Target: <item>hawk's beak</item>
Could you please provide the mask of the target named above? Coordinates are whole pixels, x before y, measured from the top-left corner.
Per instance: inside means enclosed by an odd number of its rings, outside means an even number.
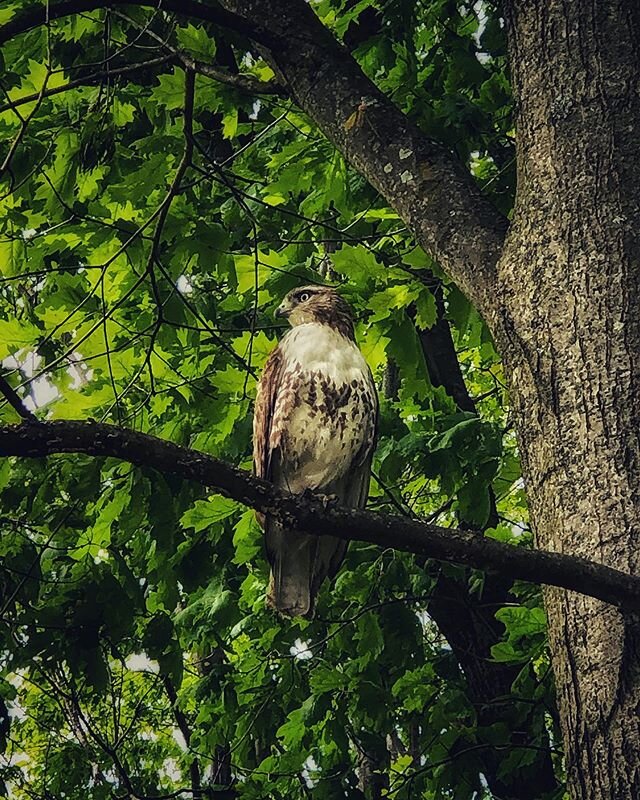
[[[275,317],[280,318],[284,317],[284,318],[288,317],[291,309],[283,303],[277,309],[275,313]]]

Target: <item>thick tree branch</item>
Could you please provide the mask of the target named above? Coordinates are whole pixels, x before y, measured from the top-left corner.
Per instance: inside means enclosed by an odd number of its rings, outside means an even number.
[[[171,12],[198,20],[212,23],[244,35],[265,46],[277,47],[280,43],[278,39],[264,28],[261,22],[256,23],[246,20],[223,8],[213,0],[207,0],[207,4],[191,0],[59,0],[46,3],[39,3],[20,11],[8,22],[0,26],[0,45],[18,35],[55,20],[78,13],[119,6],[131,6],[148,7]]]
[[[351,55],[322,23],[306,0],[221,0],[224,6],[252,24],[262,23],[280,43],[279,47],[263,49],[280,82],[287,86],[291,97],[315,122],[322,131],[398,212],[426,251],[430,253],[459,285],[480,312],[491,319],[496,303],[494,269],[502,248],[507,223],[482,194],[465,167],[448,149],[427,137],[369,80]]]
[[[384,547],[421,554],[428,557],[508,574],[511,578],[561,587],[595,597],[616,606],[640,609],[640,578],[585,559],[552,552],[520,548],[460,530],[446,528],[410,518],[340,507],[312,495],[296,496],[281,490],[241,469],[201,452],[188,449],[147,434],[90,421],[56,421],[44,423],[25,423],[0,427],[0,456],[39,457],[63,453],[82,453],[95,456],[113,457],[197,482],[259,511],[276,515],[287,525],[292,525],[317,535],[329,533],[343,539],[369,542]]]

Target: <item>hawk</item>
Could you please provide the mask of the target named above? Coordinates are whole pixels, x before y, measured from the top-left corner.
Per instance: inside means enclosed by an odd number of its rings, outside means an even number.
[[[353,507],[364,507],[368,494],[371,462],[375,444],[378,401],[372,374],[355,341],[353,321],[350,306],[334,289],[322,286],[305,286],[288,293],[275,315],[287,318],[292,327],[269,356],[258,385],[253,424],[253,449],[255,474],[294,494],[308,490],[336,497],[341,504]],[[261,519],[271,571],[267,598],[270,605],[285,616],[313,616],[315,598],[323,580],[336,575],[348,546],[345,541],[329,535],[317,536],[285,527],[267,515]]]

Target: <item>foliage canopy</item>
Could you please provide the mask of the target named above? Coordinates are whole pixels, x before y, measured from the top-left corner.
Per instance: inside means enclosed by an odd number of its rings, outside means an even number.
[[[256,377],[279,332],[272,311],[287,290],[321,278],[338,284],[357,312],[357,337],[384,395],[370,506],[488,530],[490,536],[529,545],[526,506],[499,360],[481,318],[442,271],[418,248],[403,223],[274,83],[273,71],[242,36],[168,14],[127,6],[68,16],[3,44],[0,108],[0,356],[8,379],[41,419],[95,418],[150,432],[249,468],[251,413]],[[506,775],[532,767],[538,749],[558,741],[541,600],[536,588],[516,585],[512,604],[494,610],[505,631],[491,658],[520,669],[499,721],[482,726],[453,653],[429,617],[429,599],[442,572],[464,582],[481,601],[484,576],[364,545],[353,545],[333,588],[324,587],[315,621],[282,622],[264,609],[266,569],[254,512],[186,482],[108,459],[60,456],[43,461],[4,460],[0,469],[2,649],[3,746],[0,779],[16,799],[189,796],[200,791],[244,798],[336,798],[380,791],[397,798],[492,798],[483,775],[485,750],[508,747],[500,767]],[[454,149],[498,208],[508,214],[514,189],[512,110],[500,18],[488,3],[321,0],[313,8],[387,95],[428,135]],[[462,409],[428,371],[422,335],[444,317],[451,329],[465,381],[479,413]],[[513,745],[509,732],[531,727],[531,707],[547,707],[546,721],[521,748]],[[0,10],[0,25],[31,4],[11,1]],[[15,411],[5,402],[0,421],[17,421]],[[223,81],[202,73],[214,67]]]

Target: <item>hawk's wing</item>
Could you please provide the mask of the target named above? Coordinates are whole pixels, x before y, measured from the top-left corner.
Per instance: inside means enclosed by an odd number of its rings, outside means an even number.
[[[317,538],[283,526],[268,516],[258,514],[257,518],[264,530],[266,551],[271,570],[268,598],[270,604],[280,611],[293,616],[306,613],[311,609],[311,578],[317,545]],[[292,376],[286,374],[286,363],[279,345],[268,358],[258,385],[255,404],[253,427],[253,447],[254,469],[257,476],[271,481],[277,486],[288,488],[282,474],[281,465],[281,447],[283,431],[296,399]]]
[[[253,429],[253,451],[254,469],[257,476],[266,480],[271,480],[272,444],[272,433],[277,435],[277,431],[273,430],[276,400],[283,370],[283,355],[279,346],[272,351],[265,364],[262,375],[258,384],[254,410]]]

